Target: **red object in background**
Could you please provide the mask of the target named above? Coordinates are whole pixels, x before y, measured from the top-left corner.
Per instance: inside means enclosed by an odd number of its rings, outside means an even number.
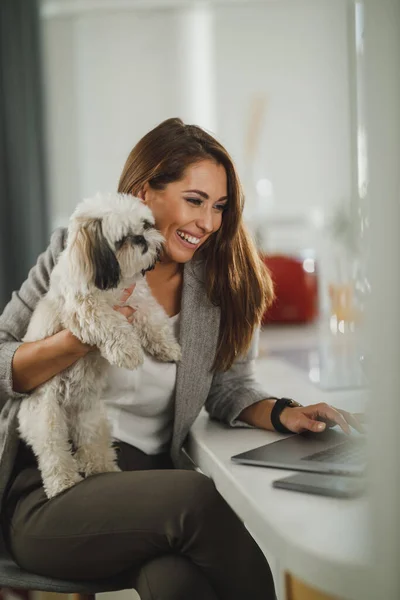
[[[305,323],[313,321],[318,316],[318,280],[314,261],[310,259],[305,259],[301,257],[281,255],[270,255],[261,257],[269,269],[274,283],[275,295],[275,301],[264,315],[262,324],[275,323]]]

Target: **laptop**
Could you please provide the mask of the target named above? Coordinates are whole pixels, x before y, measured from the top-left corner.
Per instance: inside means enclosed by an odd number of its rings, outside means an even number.
[[[340,430],[333,428],[320,433],[307,432],[293,435],[272,443],[232,456],[231,460],[236,463],[242,464],[318,473],[352,476],[364,475],[366,467],[366,437],[353,430],[349,437]]]

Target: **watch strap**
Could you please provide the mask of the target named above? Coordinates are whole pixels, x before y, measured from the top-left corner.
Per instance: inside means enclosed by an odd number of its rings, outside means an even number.
[[[281,433],[292,434],[293,432],[283,425],[280,420],[280,415],[284,409],[288,407],[292,408],[301,406],[300,404],[289,398],[278,398],[275,403],[272,409],[271,414],[271,422],[275,430]]]

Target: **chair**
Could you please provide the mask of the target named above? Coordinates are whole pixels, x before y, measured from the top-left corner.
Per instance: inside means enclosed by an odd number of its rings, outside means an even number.
[[[30,573],[19,567],[13,560],[5,548],[2,539],[0,542],[0,588],[10,588],[23,590],[40,591],[45,591],[68,594],[73,594],[76,600],[94,600],[95,594],[108,591],[117,591],[131,588],[132,573],[125,573],[109,578],[87,581],[70,581],[50,578]]]

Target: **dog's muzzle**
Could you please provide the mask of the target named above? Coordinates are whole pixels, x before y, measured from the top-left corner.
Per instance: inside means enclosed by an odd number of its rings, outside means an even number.
[[[128,241],[132,246],[142,246],[142,254],[145,254],[148,250],[148,243],[143,235],[128,235],[123,237],[123,238],[114,244],[117,251]]]

